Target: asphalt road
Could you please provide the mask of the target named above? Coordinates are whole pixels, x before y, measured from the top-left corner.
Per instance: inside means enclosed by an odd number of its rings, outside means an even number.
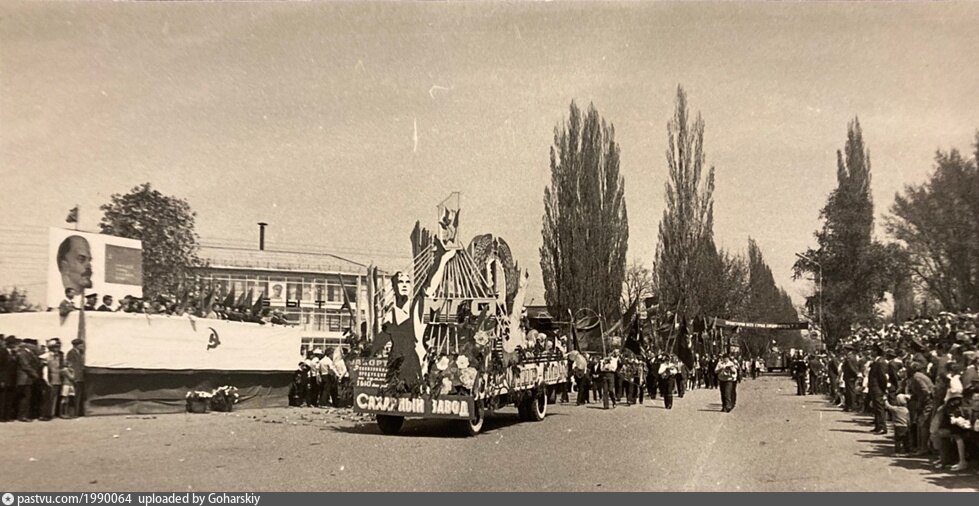
[[[0,463],[0,491],[681,491],[976,491],[979,483],[975,470],[958,474],[933,472],[924,460],[892,457],[888,438],[871,434],[868,420],[832,408],[820,397],[797,397],[788,377],[772,376],[742,383],[736,410],[722,414],[717,391],[695,390],[676,402],[672,411],[663,410],[662,401],[607,411],[588,406],[552,405],[544,422],[518,422],[515,408],[486,421],[485,432],[474,439],[446,435],[446,424],[433,421],[408,421],[402,436],[383,436],[371,422],[341,411],[300,408],[243,411],[226,414],[107,417],[0,425],[3,453]]]

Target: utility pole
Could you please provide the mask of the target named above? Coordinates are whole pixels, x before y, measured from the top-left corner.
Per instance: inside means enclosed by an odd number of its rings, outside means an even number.
[[[823,324],[823,275],[821,263],[811,258],[811,257],[796,253],[797,257],[817,266],[818,270],[818,304],[819,302],[818,314],[819,326],[821,334],[825,334],[825,328]],[[821,336],[824,340],[824,336]]]

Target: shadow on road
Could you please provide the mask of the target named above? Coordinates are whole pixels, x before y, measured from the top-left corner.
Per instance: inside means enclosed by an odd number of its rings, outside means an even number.
[[[867,446],[857,454],[863,458],[880,460],[882,463],[886,461],[888,465],[920,472],[925,471],[932,473],[921,477],[930,483],[947,489],[964,490],[979,490],[979,481],[975,474],[975,468],[962,473],[953,473],[941,470],[935,470],[929,463],[929,457],[917,457],[895,454],[892,437],[890,433],[884,436],[879,436],[874,439],[861,438],[855,441]],[[840,413],[849,417],[838,419],[836,423],[846,423],[864,426],[872,426],[872,421],[866,418],[860,413]],[[871,437],[871,433],[866,430],[833,428],[828,431],[858,434]],[[832,409],[825,409],[820,411],[841,411]]]
[[[404,425],[399,433],[388,437],[418,437],[439,439],[466,438],[462,431],[452,426],[459,421],[455,420],[409,419],[405,421]],[[487,434],[522,422],[517,414],[497,414],[486,418],[481,433]],[[320,429],[349,434],[383,435],[376,423],[372,422],[360,422],[351,426],[336,426]],[[549,414],[548,417],[565,416],[561,414]]]

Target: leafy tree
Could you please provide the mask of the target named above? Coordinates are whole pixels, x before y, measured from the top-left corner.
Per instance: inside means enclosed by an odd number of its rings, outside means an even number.
[[[197,254],[199,248],[195,225],[196,214],[185,200],[170,196],[166,196],[151,187],[149,182],[135,187],[127,194],[113,194],[109,203],[100,207],[104,214],[100,224],[101,233],[141,240],[143,247],[143,275],[144,297],[151,298],[161,295],[177,297],[188,290],[194,278],[194,270],[204,265]]]
[[[875,304],[883,300],[885,290],[889,287],[891,261],[884,246],[872,239],[874,222],[871,192],[871,167],[869,150],[865,148],[858,119],[854,119],[848,126],[848,137],[843,151],[837,151],[837,187],[830,195],[820,214],[824,226],[815,234],[819,247],[803,253],[809,260],[799,259],[793,267],[796,280],[807,272],[822,277],[823,292],[821,302],[823,306],[824,336],[830,346],[850,332],[850,326],[855,323],[872,323],[875,319]],[[816,308],[820,303],[819,293],[814,293],[809,299],[809,307]]]
[[[543,243],[540,252],[546,302],[552,314],[563,314],[567,311],[588,308],[603,314],[610,322],[620,317],[620,301],[625,273],[628,232],[628,220],[624,194],[624,181],[619,171],[619,147],[614,138],[614,126],[606,124],[592,104],[584,114],[572,101],[568,120],[555,128],[554,143],[550,150],[551,184],[544,191]]]
[[[8,292],[0,292],[0,313],[33,312],[41,311],[41,306],[31,303],[28,297],[28,293],[25,289],[14,287]]]
[[[886,224],[888,232],[907,246],[908,260],[913,278],[947,310],[954,311],[979,308],[979,169],[979,133],[977,133],[973,160],[966,159],[954,148],[949,153],[936,152],[934,172],[928,181],[921,185],[907,185],[902,194],[897,194]]]
[[[637,260],[633,260],[628,266],[625,272],[625,278],[621,303],[621,307],[628,307],[633,301],[653,295],[654,291],[654,282],[652,272]]]
[[[666,207],[660,224],[656,256],[655,280],[662,299],[670,310],[675,309],[682,314],[733,317],[739,312],[747,276],[743,259],[718,251],[713,239],[713,210],[714,166],[707,167],[703,146],[704,122],[700,115],[691,123],[688,110],[686,92],[678,85],[674,116],[667,126],[669,144],[666,154],[669,176],[665,191]]]
[[[776,285],[772,272],[756,242],[749,237],[748,244],[748,292],[745,317],[751,321],[765,323],[798,322],[798,315],[788,294]],[[801,335],[799,331],[793,331],[762,329],[744,329],[744,340],[753,354],[762,354],[773,340],[781,348],[800,347]]]

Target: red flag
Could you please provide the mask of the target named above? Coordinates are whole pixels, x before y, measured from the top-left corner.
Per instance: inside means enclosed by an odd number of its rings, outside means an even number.
[[[353,316],[353,312],[351,302],[345,285],[343,281],[343,276],[339,274],[339,278],[341,289],[343,302],[340,309],[341,311],[345,309]]]
[[[79,206],[76,205],[74,208],[70,209],[65,221],[68,223],[77,223],[79,216]]]

